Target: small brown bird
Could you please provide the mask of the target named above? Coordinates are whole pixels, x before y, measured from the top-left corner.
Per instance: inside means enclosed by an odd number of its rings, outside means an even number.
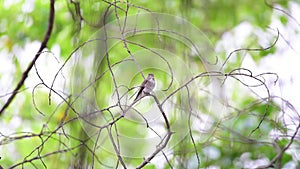
[[[137,96],[134,101],[138,100],[139,99],[145,95],[146,94],[150,94],[150,92],[154,89],[155,85],[155,83],[154,74],[150,74],[152,73],[148,74],[147,78],[145,79],[141,85],[138,93]]]

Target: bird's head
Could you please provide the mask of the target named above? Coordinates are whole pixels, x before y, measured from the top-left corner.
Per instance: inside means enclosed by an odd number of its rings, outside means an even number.
[[[148,75],[149,78],[154,78],[154,74],[151,73],[149,74]]]

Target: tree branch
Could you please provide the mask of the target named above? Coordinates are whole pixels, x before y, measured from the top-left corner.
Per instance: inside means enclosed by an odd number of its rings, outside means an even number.
[[[157,146],[156,150],[147,158],[135,169],[140,169],[144,167],[146,165],[160,152],[165,148],[170,140],[172,133],[170,128],[170,124],[168,119],[162,107],[162,104],[161,104],[156,96],[150,94],[154,99],[161,113],[162,114],[165,121],[165,124],[167,129],[167,133],[165,139],[158,145]]]
[[[55,0],[50,0],[50,10],[48,23],[48,27],[46,33],[39,49],[35,56],[28,66],[27,68],[23,73],[21,79],[18,83],[14,90],[13,90],[12,94],[8,99],[1,109],[0,111],[0,115],[4,114],[3,113],[13,100],[24,83],[27,78],[30,71],[41,54],[42,52],[47,46],[48,41],[50,38],[54,23],[55,10],[54,7]]]

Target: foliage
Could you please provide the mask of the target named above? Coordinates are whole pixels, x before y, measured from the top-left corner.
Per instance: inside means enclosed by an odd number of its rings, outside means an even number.
[[[264,59],[280,51],[277,43],[282,34],[275,28],[270,28],[274,19],[285,25],[296,19],[288,13],[291,5],[298,5],[298,2],[276,1],[236,1],[232,0],[210,1],[177,0],[129,1],[111,1],[101,0],[79,1],[51,1],[55,6],[53,29],[50,29],[50,1],[34,0],[36,1],[0,1],[1,49],[0,76],[1,81],[0,106],[4,105],[13,92],[17,92],[16,96],[6,109],[1,113],[0,128],[0,165],[6,168],[100,168],[231,168],[280,167],[300,163],[293,151],[299,144],[298,131],[300,127],[298,111],[285,99],[272,94],[270,83],[277,83],[279,76],[275,73],[267,71],[262,72],[242,67],[244,58],[248,55],[258,65]],[[134,95],[148,73],[155,73],[156,91],[133,103]],[[39,43],[45,40],[48,34],[50,38],[45,49],[38,54]],[[30,63],[34,63],[28,77],[23,74]],[[21,78],[27,78],[20,89],[14,90]],[[243,37],[239,37],[242,25],[247,28]],[[273,13],[281,12],[279,16]],[[38,56],[36,62],[33,56]]]

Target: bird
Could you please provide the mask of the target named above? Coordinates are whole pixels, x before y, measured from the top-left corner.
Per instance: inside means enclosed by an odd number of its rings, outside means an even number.
[[[136,97],[134,101],[134,102],[139,99],[143,97],[146,94],[150,94],[153,89],[154,89],[155,85],[155,83],[154,74],[150,73],[149,73],[146,79],[144,79],[144,80],[140,86],[140,88]]]

